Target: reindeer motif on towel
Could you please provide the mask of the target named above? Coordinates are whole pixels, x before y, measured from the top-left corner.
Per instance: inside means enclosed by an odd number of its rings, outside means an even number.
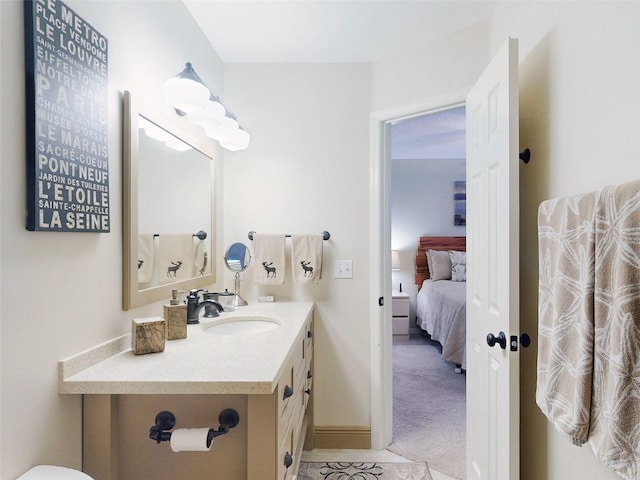
[[[301,261],[300,263],[302,268],[304,272],[304,276],[307,277],[313,277],[313,270],[314,270],[312,266],[310,266],[311,261]]]
[[[178,276],[176,274],[177,270],[179,270],[182,264],[182,262],[181,261],[177,261],[175,262],[171,261],[172,266],[167,267],[167,277],[174,277]]]
[[[262,262],[263,268],[265,269],[267,278],[275,278],[277,274],[276,269],[276,267],[273,267],[273,262]]]

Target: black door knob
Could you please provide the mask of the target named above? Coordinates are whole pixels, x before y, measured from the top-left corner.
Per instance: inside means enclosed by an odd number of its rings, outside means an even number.
[[[500,331],[497,337],[491,333],[488,334],[486,338],[487,344],[491,347],[495,346],[497,343],[501,348],[502,349],[506,349],[506,345],[507,341],[505,333],[502,331]]]

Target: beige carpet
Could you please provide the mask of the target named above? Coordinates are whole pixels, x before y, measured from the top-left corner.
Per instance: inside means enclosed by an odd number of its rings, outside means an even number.
[[[393,440],[388,450],[416,462],[427,462],[430,468],[458,479],[463,479],[466,475],[465,463],[466,439],[466,395],[465,375],[454,373],[454,365],[440,359],[440,344],[424,338],[410,341],[406,344],[393,345],[393,403],[394,407],[393,424]]]

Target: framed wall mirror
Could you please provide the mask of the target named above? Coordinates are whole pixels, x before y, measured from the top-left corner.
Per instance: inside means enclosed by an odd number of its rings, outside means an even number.
[[[123,232],[123,309],[128,310],[135,307],[170,297],[172,289],[189,290],[215,283],[215,257],[216,238],[213,145],[198,127],[181,122],[157,111],[128,92],[124,92]]]

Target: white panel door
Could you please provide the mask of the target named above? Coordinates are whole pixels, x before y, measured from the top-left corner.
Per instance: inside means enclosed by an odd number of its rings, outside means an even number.
[[[519,476],[519,351],[510,351],[510,335],[519,336],[519,235],[518,72],[517,39],[509,39],[496,55],[467,96],[467,266],[467,393],[467,478],[475,480],[517,480]],[[506,341],[504,347],[498,341],[490,348],[488,334],[498,337],[502,331]]]

